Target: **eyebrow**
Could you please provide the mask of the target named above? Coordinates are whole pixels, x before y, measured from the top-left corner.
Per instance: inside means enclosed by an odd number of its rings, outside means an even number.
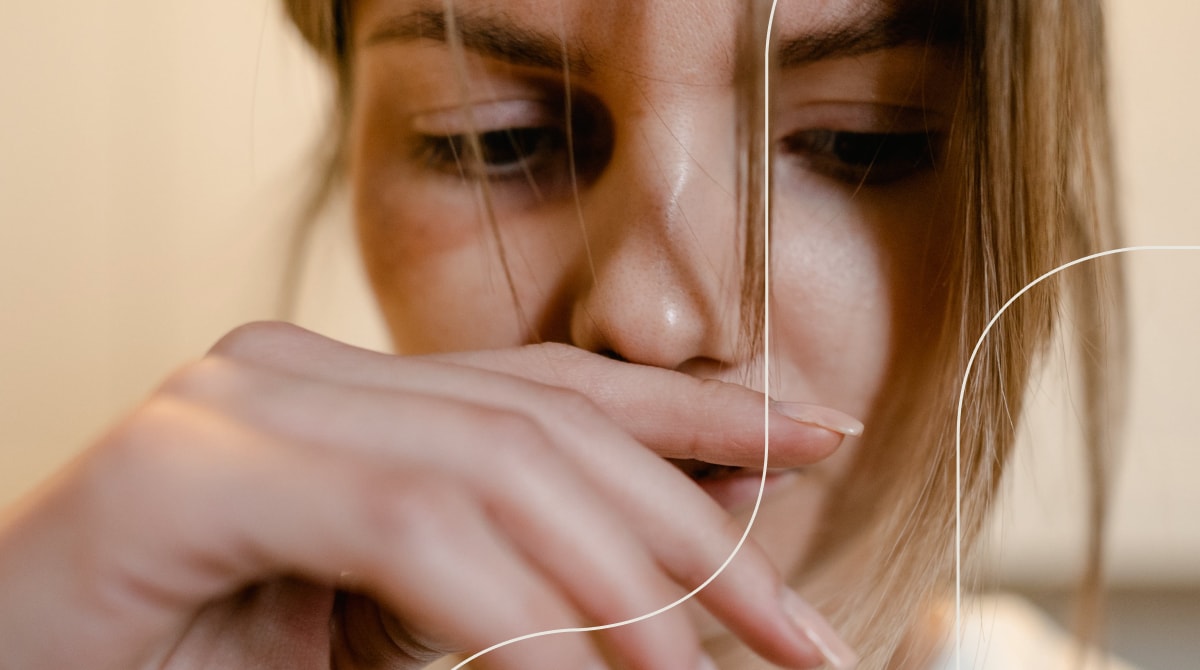
[[[783,40],[777,52],[779,68],[789,69],[828,59],[855,56],[911,44],[948,44],[961,42],[962,36],[961,17],[953,12],[933,10],[937,3],[908,2],[895,9],[870,13],[865,18],[816,32],[808,33]],[[515,65],[559,71],[565,66],[573,72],[583,75],[592,74],[593,68],[582,54],[567,47],[560,37],[521,26],[502,16],[458,13],[454,20],[464,48],[480,55]],[[419,9],[386,20],[370,34],[363,44],[368,47],[383,43],[416,41],[426,39],[448,44],[450,40],[445,11],[434,9]]]
[[[793,68],[828,59],[856,56],[897,47],[916,44],[939,45],[960,43],[962,39],[961,15],[948,11],[936,11],[937,2],[902,3],[901,7],[889,10],[873,12],[860,19],[817,32],[800,35],[782,41],[777,53],[779,67],[783,69]]]
[[[562,39],[554,35],[528,29],[501,17],[459,13],[454,16],[455,26],[465,49],[487,57],[515,65],[560,71],[566,66],[573,72],[585,75],[592,73],[592,67],[582,55],[567,48]],[[441,10],[421,9],[389,19],[371,33],[363,45],[368,46],[389,42],[408,42],[425,39],[448,43],[450,39],[445,13]]]

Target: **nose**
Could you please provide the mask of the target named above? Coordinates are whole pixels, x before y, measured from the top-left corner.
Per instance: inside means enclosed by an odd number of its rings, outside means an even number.
[[[581,197],[581,217],[587,249],[577,268],[577,280],[570,317],[570,336],[577,346],[638,363],[679,370],[716,363],[725,366],[735,362],[740,313],[739,294],[742,271],[742,229],[737,220],[733,128],[730,114],[713,114],[710,107],[705,110],[683,107],[669,120],[658,110],[647,110],[616,129],[612,157],[605,170]]]

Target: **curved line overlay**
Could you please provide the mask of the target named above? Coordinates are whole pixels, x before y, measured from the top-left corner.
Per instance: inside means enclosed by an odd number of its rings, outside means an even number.
[[[1006,301],[988,323],[976,343],[969,358],[963,377],[956,412],[955,435],[955,605],[954,657],[955,668],[961,668],[962,639],[960,634],[962,606],[961,571],[962,548],[961,521],[961,499],[962,495],[961,466],[962,410],[966,388],[974,362],[981,347],[991,330],[1008,308],[1031,289],[1045,280],[1071,267],[1106,256],[1138,251],[1200,251],[1200,245],[1140,245],[1107,250],[1082,257],[1061,265],[1043,274],[1028,284]]]
[[[754,507],[744,532],[731,553],[717,570],[701,584],[677,600],[649,613],[623,621],[597,626],[554,629],[523,635],[495,644],[472,655],[456,664],[451,670],[460,670],[469,663],[490,652],[521,641],[557,634],[594,632],[626,626],[643,621],[668,611],[688,601],[720,576],[736,556],[748,538],[760,508],[768,472],[770,400],[768,393],[764,392],[764,442],[762,474]],[[770,343],[769,339],[770,323],[769,299],[770,275],[770,177],[771,173],[770,120],[770,105],[764,105],[764,184],[763,188],[764,210],[764,354],[769,359],[763,367],[764,389],[770,389],[769,360]],[[770,92],[771,39],[778,0],[772,0],[766,34],[763,78],[765,91]]]

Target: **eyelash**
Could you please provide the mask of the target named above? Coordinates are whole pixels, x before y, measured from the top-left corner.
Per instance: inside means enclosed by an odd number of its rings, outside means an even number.
[[[552,170],[566,168],[567,139],[565,130],[554,126],[530,126],[499,129],[479,132],[478,139],[481,156],[472,160],[467,134],[439,135],[424,135],[419,138],[417,153],[418,159],[433,169],[474,179],[486,178],[495,180],[518,179]]]
[[[477,134],[481,157],[473,158],[466,133],[438,135],[419,135],[414,156],[423,165],[437,172],[475,180],[488,179],[497,183],[526,181],[542,196],[547,189],[567,184],[572,161],[570,154],[573,149],[576,178],[580,181],[599,173],[611,154],[611,122],[596,101],[575,107],[569,143],[566,125],[546,123],[483,130]],[[927,130],[907,132],[860,132],[817,128],[797,131],[779,142],[779,154],[793,159],[807,170],[856,187],[886,185],[931,169],[937,165],[942,144],[940,134]]]
[[[600,173],[610,158],[613,144],[611,119],[602,103],[585,92],[575,90],[571,106],[572,110],[569,126],[565,117],[566,100],[550,98],[525,126],[519,122],[494,128],[482,127],[477,134],[481,156],[475,157],[470,149],[467,133],[430,134],[418,135],[415,155],[422,165],[434,171],[471,180],[487,179],[497,184],[526,185],[540,198],[551,198],[570,191],[572,184],[582,184]]]
[[[781,151],[793,157],[810,170],[848,184],[873,186],[891,183],[933,168],[937,165],[940,143],[938,134],[928,131],[889,133],[837,131],[824,129],[812,129],[795,133],[781,140]]]

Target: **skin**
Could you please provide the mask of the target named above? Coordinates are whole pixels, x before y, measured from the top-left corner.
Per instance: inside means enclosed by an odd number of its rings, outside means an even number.
[[[468,52],[460,64],[440,40],[377,40],[382,27],[423,4],[381,1],[360,2],[353,17],[356,38],[350,154],[360,239],[370,277],[399,351],[421,353],[516,346],[532,340],[509,294],[509,282],[527,320],[543,340],[560,341],[625,360],[763,389],[761,377],[738,338],[737,298],[743,262],[736,231],[734,112],[731,52],[737,19],[738,3],[504,2],[504,18],[523,29],[562,38],[588,60],[570,73],[575,113],[611,118],[610,138],[591,153],[610,156],[574,183],[540,176],[539,164],[559,165],[555,156],[535,155],[512,177],[490,184],[495,229],[481,210],[478,186],[462,178],[462,162],[414,159],[425,136],[564,123],[554,97],[564,83],[561,66],[526,67]],[[951,160],[878,185],[838,174],[817,152],[784,152],[776,162],[775,221],[772,250],[772,398],[818,403],[865,418],[870,430],[875,409],[921,360],[917,354],[941,305],[937,279],[950,251],[943,244],[954,210]],[[955,68],[947,50],[910,44],[808,63],[778,74],[776,140],[818,129],[865,132],[947,131],[954,100]],[[805,476],[768,496],[752,535],[786,575],[801,565],[824,507],[861,447],[853,437],[835,454],[805,471]],[[872,14],[857,2],[788,2],[778,8],[779,39],[868,23]],[[496,2],[460,2],[461,15],[495,17]],[[466,74],[466,87],[446,86]],[[497,235],[508,263],[497,256]]]
[[[764,419],[773,468],[797,470],[771,492],[751,540],[697,601],[711,619],[697,624],[684,609],[596,635],[559,635],[508,647],[481,659],[484,668],[701,668],[702,638],[725,634],[763,666],[815,668],[836,638],[784,583],[806,554],[809,530],[861,445],[808,421],[768,412],[736,330],[740,256],[736,250],[730,58],[737,3],[504,2],[513,23],[584,45],[592,68],[574,74],[576,108],[611,120],[611,140],[581,166],[579,183],[553,178],[554,151],[534,178],[492,184],[493,203],[514,292],[541,345],[516,316],[496,240],[475,204],[476,185],[430,158],[422,136],[458,133],[464,89],[475,120],[519,127],[554,125],[546,97],[560,73],[467,55],[468,87],[446,86],[461,73],[444,44],[429,39],[371,41],[381,23],[413,6],[399,0],[363,0],[353,16],[354,98],[349,133],[350,176],[366,264],[400,356],[361,351],[285,324],[253,324],[230,333],[199,361],[185,366],[64,470],[0,518],[0,668],[416,668],[445,653],[480,649],[523,632],[626,619],[657,609],[708,579],[733,551],[745,525],[745,509],[724,509],[665,459],[691,459],[750,468],[761,466]],[[771,398],[839,408],[868,419],[909,357],[943,251],[929,242],[945,223],[945,166],[862,188],[835,177],[810,153],[779,158],[774,246]],[[780,81],[779,142],[804,129],[878,131],[879,107],[910,99],[913,86],[931,89],[921,104],[930,117],[947,114],[918,50],[906,47],[792,68]],[[855,18],[853,2],[794,2],[779,15],[783,35]],[[462,1],[459,7],[482,12],[499,5]]]

